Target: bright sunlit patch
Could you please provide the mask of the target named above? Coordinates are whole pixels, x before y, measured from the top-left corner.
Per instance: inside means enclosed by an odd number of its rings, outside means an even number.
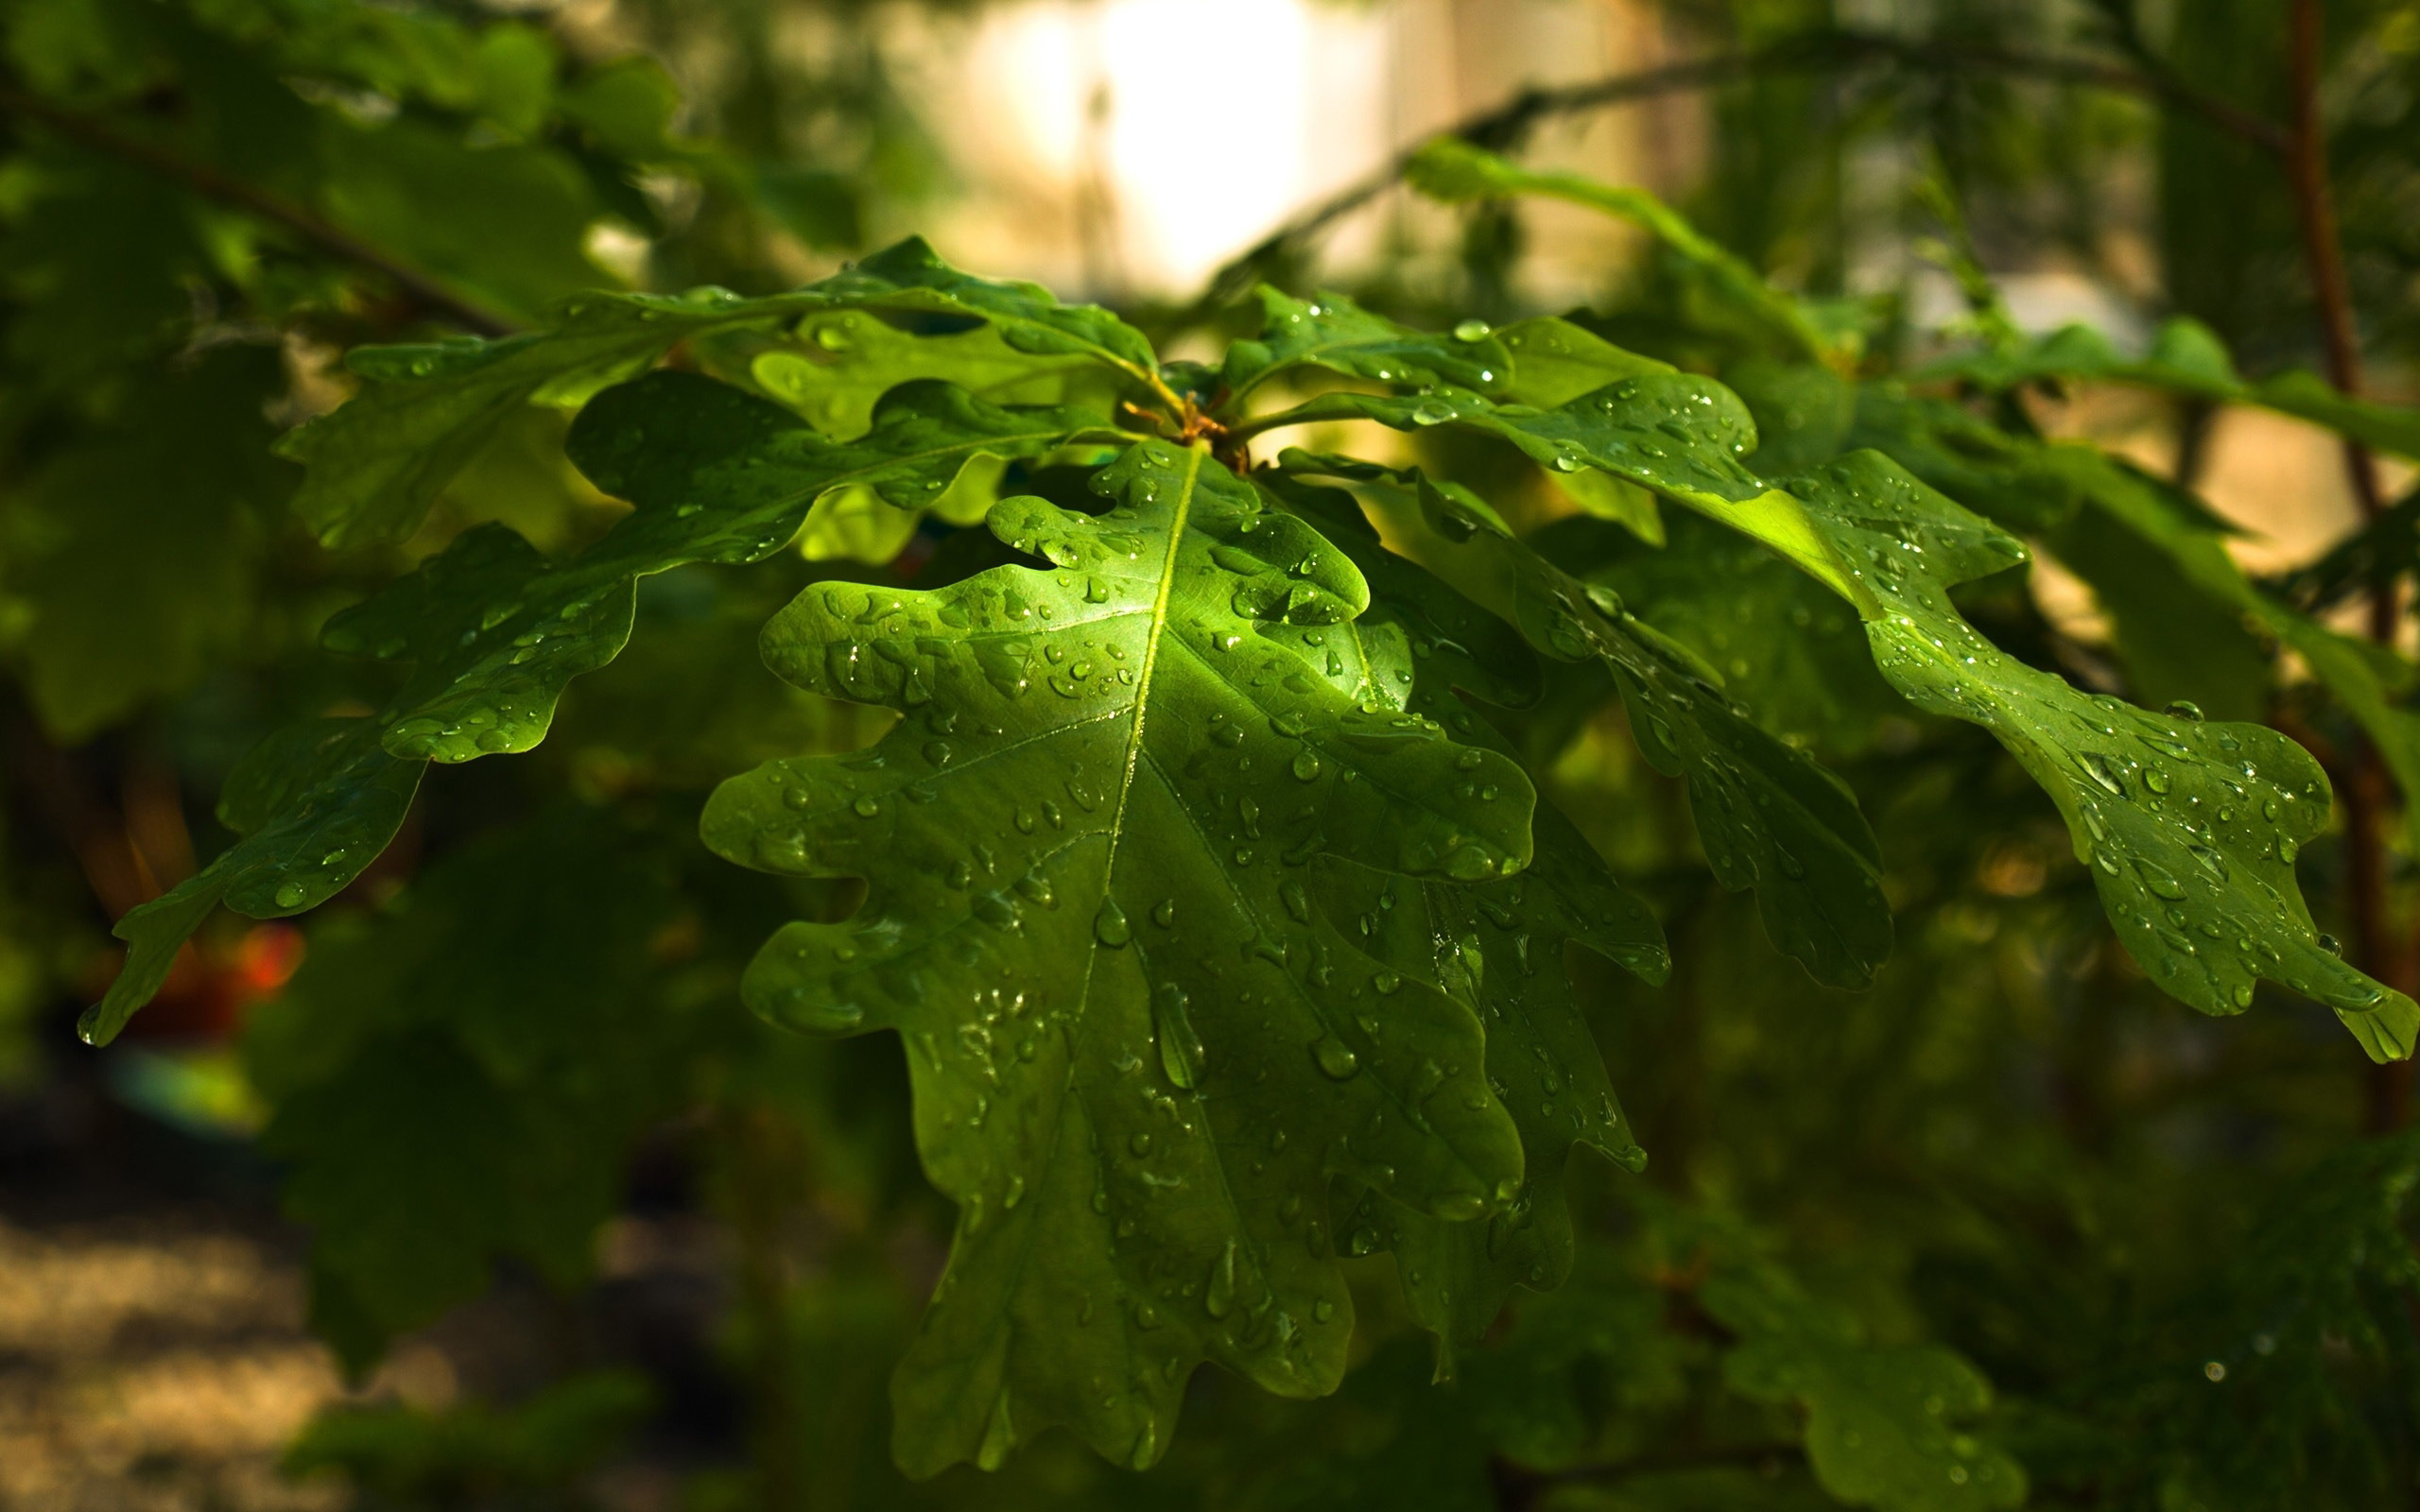
[[[1096,293],[1185,293],[1267,228],[1367,169],[1384,153],[1390,34],[1385,14],[1294,0],[1109,0],[1109,4],[1035,5],[1004,9],[981,21],[947,79],[927,80],[958,103],[937,119],[967,123],[953,149],[967,180],[994,204],[970,206],[978,234],[1012,254],[988,263],[1031,262],[1037,274]],[[1040,262],[1077,247],[1082,266],[1050,270]]]

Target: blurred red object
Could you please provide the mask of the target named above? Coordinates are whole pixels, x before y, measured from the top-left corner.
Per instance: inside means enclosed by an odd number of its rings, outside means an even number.
[[[182,950],[157,999],[130,1023],[126,1039],[142,1042],[202,1042],[219,1040],[234,1033],[252,1005],[274,998],[299,967],[305,952],[302,931],[285,922],[255,923],[236,934],[201,936]]]

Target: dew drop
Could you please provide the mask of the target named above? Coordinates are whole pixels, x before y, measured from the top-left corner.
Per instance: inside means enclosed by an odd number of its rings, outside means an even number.
[[[1280,897],[1288,914],[1298,922],[1307,923],[1311,921],[1311,911],[1306,893],[1301,883],[1288,879],[1280,885]]]
[[[1219,1259],[1214,1263],[1204,1292],[1204,1309],[1212,1318],[1225,1318],[1235,1307],[1236,1287],[1236,1245],[1231,1237],[1226,1243]]]
[[[2187,895],[2185,887],[2173,875],[2152,861],[2139,856],[2131,859],[2133,867],[2143,879],[2146,886],[2152,894],[2163,899],[2173,901],[2183,900]]]
[[[1154,991],[1155,1037],[1163,1069],[1172,1085],[1190,1091],[1199,1086],[1205,1054],[1187,1014],[1188,993],[1175,983],[1163,983]]]
[[[2098,752],[2076,752],[2073,757],[2075,765],[2089,778],[2112,795],[2122,798],[2128,796],[2121,775],[2122,769],[2115,758]]]
[[[1350,1079],[1358,1072],[1358,1056],[1340,1040],[1329,1033],[1312,1043],[1310,1049],[1312,1057],[1320,1071],[1332,1079],[1340,1081]]]
[[[1011,1420],[1011,1393],[1005,1385],[1000,1391],[988,1419],[977,1457],[978,1467],[988,1471],[999,1469],[1016,1442]]]

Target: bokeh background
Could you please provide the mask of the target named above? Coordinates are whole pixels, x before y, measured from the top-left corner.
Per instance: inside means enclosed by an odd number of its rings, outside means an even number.
[[[2083,320],[2137,352],[2165,316],[2204,320],[2255,373],[2328,362],[2288,180],[2234,116],[2290,119],[2289,0],[0,0],[0,1507],[48,1512],[374,1505],[890,1506],[912,1495],[884,1469],[881,1382],[936,1266],[947,1217],[915,1175],[893,1047],[807,1048],[748,1022],[730,988],[780,901],[683,849],[702,790],[765,754],[872,739],[870,718],[769,685],[750,653],[753,627],[792,586],[683,573],[648,592],[640,648],[581,687],[545,752],[436,783],[393,853],[318,922],[213,924],[122,1046],[86,1051],[71,1024],[116,967],[109,924],[225,844],[211,800],[234,758],[286,717],[375,695],[312,648],[323,618],[478,522],[501,518],[550,550],[591,538],[614,509],[555,458],[561,418],[534,409],[482,455],[407,544],[345,555],[319,548],[285,509],[299,472],[268,450],[279,432],[341,400],[347,346],[524,327],[581,287],[788,287],[914,231],[959,266],[1116,306],[1179,356],[1215,353],[1252,279],[1342,288],[1415,324],[1593,307],[1653,340],[1664,266],[1635,232],[1563,206],[1439,208],[1391,183],[1400,153],[1461,128],[1527,161],[1652,189],[1788,288],[1866,301],[1910,353],[1956,337],[1968,250],[2029,332]],[[2361,1126],[2370,1092],[2342,1041],[2277,1026],[2187,1023],[2111,951],[2048,810],[1992,751],[1909,789],[1895,726],[1848,753],[1893,860],[1907,960],[1857,1002],[1716,942],[1754,936],[1741,904],[1674,876],[1692,850],[1669,789],[1592,726],[1553,766],[1564,795],[1703,967],[1659,996],[1600,983],[1607,1045],[1668,1190],[1719,1197],[1835,1259],[1889,1273],[1996,1378],[2046,1388],[2045,1339],[2089,1355],[2116,1291],[2187,1269],[2301,1160]],[[2420,349],[2420,4],[2332,0],[2318,87],[2367,391],[2409,401]],[[2361,519],[2335,437],[2270,413],[2082,389],[2036,406],[2048,433],[2090,438],[2198,489],[2262,574],[2305,564]],[[399,1191],[479,1230],[468,1249],[401,1217],[362,1229],[405,1277],[350,1318],[313,1287],[309,1229]],[[2084,679],[2108,674],[2108,628],[2088,590],[2047,566],[2015,610]],[[1081,1457],[1037,1452],[1021,1480],[917,1489],[932,1505],[1084,1504],[1112,1494]],[[459,1105],[380,1125],[381,1066],[406,1053],[445,1068]],[[418,1131],[435,1125],[523,1185],[465,1194]],[[2008,1316],[1978,1300],[2010,1275],[2068,1270]],[[1286,1421],[1254,1432],[1312,1435],[1311,1461],[1346,1452],[1350,1432]]]

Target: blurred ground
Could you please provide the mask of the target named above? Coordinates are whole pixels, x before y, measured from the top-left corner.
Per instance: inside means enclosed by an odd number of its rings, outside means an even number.
[[[334,1512],[352,1503],[343,1486],[286,1479],[278,1469],[285,1447],[314,1414],[334,1402],[395,1402],[434,1410],[473,1395],[509,1400],[572,1366],[622,1364],[642,1369],[662,1392],[661,1411],[637,1446],[581,1490],[603,1512],[669,1512],[693,1471],[731,1457],[738,1414],[711,1342],[728,1266],[711,1226],[679,1204],[618,1216],[600,1237],[597,1284],[580,1306],[568,1305],[525,1277],[505,1274],[493,1295],[395,1347],[371,1380],[348,1389],[332,1354],[306,1331],[305,1236],[275,1212],[273,1173],[238,1142],[195,1137],[128,1108],[104,1088],[94,1058],[76,1051],[36,1092],[0,1098],[0,1512]]]
[[[286,1483],[275,1469],[285,1442],[342,1388],[332,1357],[304,1330],[303,1284],[290,1237],[259,1232],[223,1212],[202,1208],[51,1225],[0,1222],[0,1505],[11,1512],[167,1512],[221,1508],[261,1512],[337,1507],[343,1502],[333,1487]]]

